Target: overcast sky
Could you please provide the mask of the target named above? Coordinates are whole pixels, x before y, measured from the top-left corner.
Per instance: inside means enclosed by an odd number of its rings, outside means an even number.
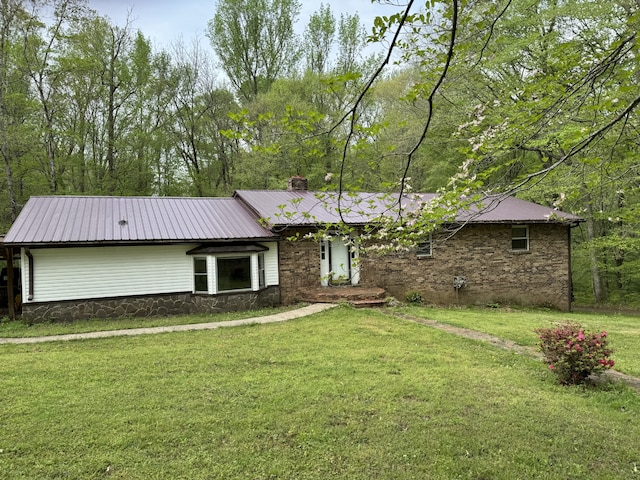
[[[214,16],[215,0],[89,0],[89,5],[99,13],[109,17],[115,25],[123,26],[129,12],[135,29],[139,29],[157,47],[168,47],[175,40],[182,37],[188,45],[193,38],[201,38],[204,45],[210,45],[205,35],[208,21]],[[300,0],[302,8],[299,20],[299,31],[303,31],[311,14],[319,9],[320,3],[328,4],[335,17],[339,19],[341,13],[357,13],[368,32],[376,15],[389,15],[396,12],[398,8],[371,2],[371,0]]]

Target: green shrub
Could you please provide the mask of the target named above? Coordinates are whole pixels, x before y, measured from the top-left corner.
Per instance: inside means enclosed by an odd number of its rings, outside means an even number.
[[[615,362],[609,358],[612,352],[608,347],[608,340],[606,331],[595,333],[586,332],[580,324],[570,322],[558,325],[554,328],[543,328],[535,330],[540,340],[539,345],[549,369],[555,373],[562,384],[582,384],[592,375],[598,375],[613,367]]]
[[[409,303],[419,304],[423,303],[423,298],[420,292],[416,291],[410,291],[412,292],[408,292],[405,298],[406,302]]]

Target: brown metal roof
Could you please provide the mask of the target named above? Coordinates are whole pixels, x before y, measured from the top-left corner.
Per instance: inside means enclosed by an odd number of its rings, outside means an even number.
[[[241,190],[235,192],[235,197],[240,199],[244,202],[255,212],[258,217],[265,219],[272,225],[312,225],[328,223],[337,223],[342,220],[347,223],[360,224],[367,223],[385,212],[389,212],[398,205],[396,199],[381,193],[344,193],[340,195],[333,192],[289,191],[257,190]]]
[[[510,196],[489,196],[482,200],[480,204],[474,206],[467,211],[461,212],[457,215],[457,220],[462,222],[479,223],[552,223],[573,224],[584,221],[581,217],[528,201]]]
[[[240,190],[231,198],[131,197],[55,196],[31,197],[4,239],[4,245],[87,244],[104,243],[199,242],[276,239],[276,235],[258,222],[258,218],[264,218],[273,226],[307,226],[344,221],[349,224],[366,224],[383,215],[397,215],[397,194],[363,193],[339,195],[335,193],[297,191]],[[572,224],[582,221],[580,217],[509,196],[503,197],[488,197],[479,205],[458,214],[455,221],[473,223],[555,223]],[[411,194],[402,197],[403,209],[413,209],[418,203],[434,199],[435,194]]]
[[[258,216],[267,220],[271,225],[278,226],[309,225],[340,222],[341,218],[338,211],[343,211],[342,220],[350,224],[367,224],[384,215],[397,215],[398,207],[398,194],[364,193],[346,193],[339,196],[337,193],[301,191],[240,190],[235,192],[235,196],[247,204]],[[559,223],[570,224],[582,221],[580,217],[510,196],[494,196],[485,198],[481,203],[468,210],[459,212],[455,221],[463,223]],[[436,193],[402,195],[402,205],[405,210],[416,208],[419,203],[435,199]],[[341,204],[338,210],[338,198]]]
[[[38,196],[29,200],[5,237],[5,244],[11,245],[118,243],[216,241],[227,241],[243,239],[269,239],[276,235],[261,226],[243,204],[234,198],[125,197],[61,196]]]

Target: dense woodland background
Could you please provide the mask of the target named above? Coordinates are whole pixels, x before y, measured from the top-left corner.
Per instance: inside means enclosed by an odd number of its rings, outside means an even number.
[[[222,196],[239,189],[283,189],[290,175],[306,175],[311,188],[356,188],[373,191],[401,188],[469,195],[473,192],[506,192],[583,216],[586,221],[573,231],[575,293],[578,300],[640,305],[640,154],[640,128],[637,108],[640,103],[639,1],[534,0],[407,2],[394,17],[376,19],[375,25],[362,26],[357,15],[336,17],[321,3],[301,35],[296,34],[300,5],[294,0],[213,0],[208,37],[216,57],[201,45],[177,42],[165,50],[156,50],[134,24],[115,25],[79,0],[0,0],[0,147],[5,169],[0,182],[0,225],[6,231],[30,195],[113,195]]]

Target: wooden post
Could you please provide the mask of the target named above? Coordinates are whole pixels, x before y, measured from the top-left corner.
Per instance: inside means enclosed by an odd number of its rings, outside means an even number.
[[[15,306],[15,296],[14,279],[13,256],[13,249],[9,247],[5,249],[5,255],[7,266],[7,291],[8,313],[10,319],[14,321],[16,317]]]

